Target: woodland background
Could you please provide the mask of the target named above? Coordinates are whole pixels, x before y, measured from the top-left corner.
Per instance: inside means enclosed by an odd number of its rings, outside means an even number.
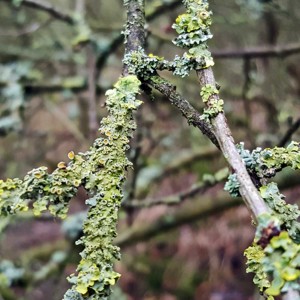
[[[137,114],[138,130],[128,154],[134,165],[125,188],[125,201],[120,217],[118,242],[122,250],[122,260],[116,264],[122,276],[112,299],[183,300],[191,299],[230,300],[260,299],[252,283],[252,275],[246,274],[243,252],[253,239],[254,231],[248,211],[239,199],[232,199],[223,189],[226,173],[226,164],[220,153],[197,129],[190,126],[166,98],[154,91],[152,96],[143,96],[144,104]],[[118,78],[122,71],[123,48],[120,35],[125,19],[125,12],[120,0],[103,0],[51,1],[60,11],[81,14],[86,22],[78,26],[23,3],[17,8],[11,1],[0,0],[0,178],[22,177],[32,168],[44,165],[53,171],[59,161],[66,161],[68,151],[86,151],[96,135],[99,122],[106,114],[104,93]],[[225,104],[225,112],[236,141],[243,141],[248,149],[286,144],[292,139],[300,141],[300,73],[300,8],[298,0],[273,1],[239,0],[213,0],[209,2],[213,13],[213,40],[209,43],[215,60],[214,70]],[[84,217],[86,194],[81,190],[72,202],[70,216],[64,223],[45,214],[38,219],[29,214],[19,215],[8,225],[5,220],[0,220],[0,228],[4,229],[0,237],[0,271],[11,270],[11,289],[0,285],[0,299],[9,300],[17,299],[48,300],[60,299],[68,287],[66,277],[75,270],[79,257],[80,248],[73,243],[80,234],[81,224]],[[171,26],[178,14],[184,11],[180,1],[148,0],[146,10],[149,20],[148,25],[147,52],[172,59],[180,50],[171,43],[175,33]],[[203,109],[196,76],[192,74],[182,79],[163,72],[176,85],[178,90],[199,110]],[[297,203],[300,197],[299,172],[285,170],[277,179],[289,203]],[[84,41],[92,33],[94,43],[77,44],[79,40]]]

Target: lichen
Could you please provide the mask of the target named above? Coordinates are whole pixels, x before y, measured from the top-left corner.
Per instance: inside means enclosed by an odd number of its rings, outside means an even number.
[[[206,105],[206,106],[203,111],[203,113],[201,117],[203,120],[209,121],[217,115],[223,112],[223,108],[224,102],[223,100],[216,97],[219,93],[218,89],[210,84],[207,84],[201,88],[200,95],[201,96],[203,101]]]
[[[212,24],[211,17],[212,13],[208,9],[208,5],[207,1],[203,0],[187,0],[183,2],[187,8],[186,13],[178,16],[175,22],[172,27],[175,29],[179,36],[175,38],[173,43],[180,47],[186,47],[191,48],[202,44],[213,37],[210,31],[211,22]]]
[[[300,265],[300,245],[294,243],[286,231],[282,231],[280,234],[271,238],[269,244],[264,248],[259,245],[255,242],[250,247],[245,250],[245,255],[247,258],[247,272],[251,272],[255,274],[253,281],[255,283],[268,299],[274,299],[273,296],[277,296],[291,288],[299,291],[300,286],[299,283],[300,273],[299,269]]]
[[[292,239],[300,244],[300,225],[297,221],[298,217],[300,216],[300,212],[298,207],[296,204],[292,205],[286,203],[284,199],[285,197],[280,193],[276,183],[272,182],[267,185],[260,187],[260,194],[267,204],[272,210],[272,214],[280,221],[280,224],[285,227],[289,234]]]
[[[197,54],[196,48],[190,49],[192,53],[185,53],[181,56],[176,55],[173,60],[169,61],[161,57],[156,56],[152,54],[147,55],[141,46],[138,50],[128,52],[124,57],[123,63],[128,66],[129,72],[135,73],[140,77],[146,79],[150,76],[155,74],[159,70],[167,70],[173,72],[173,74],[182,77],[188,76],[191,70],[205,68],[203,67],[208,67],[209,62],[209,58],[206,58]],[[202,45],[197,48],[202,48]]]
[[[85,246],[81,254],[82,259],[77,269],[77,275],[70,276],[70,281],[74,286],[66,293],[64,299],[107,299],[110,293],[110,287],[115,284],[120,275],[113,270],[113,264],[115,260],[120,258],[119,248],[113,245],[113,240],[116,236],[116,227],[118,212],[122,198],[122,184],[125,179],[126,171],[131,165],[126,156],[126,152],[129,148],[129,140],[136,126],[132,113],[142,102],[135,97],[139,92],[140,81],[133,74],[119,79],[112,90],[107,91],[107,108],[109,112],[108,116],[102,119],[100,129],[101,137],[97,138],[89,150],[84,153],[76,154],[72,151],[68,153],[69,163],[59,162],[56,170],[49,174],[46,167],[37,168],[29,172],[24,179],[9,179],[0,181],[0,214],[5,216],[29,209],[29,204],[33,200],[33,211],[37,215],[47,209],[53,214],[62,218],[66,217],[69,201],[76,193],[79,186],[83,186],[88,193],[90,197],[86,202],[90,207],[83,229],[84,235],[77,243]]]

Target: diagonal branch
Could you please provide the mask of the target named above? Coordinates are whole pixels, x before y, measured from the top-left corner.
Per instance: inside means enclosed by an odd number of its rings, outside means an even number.
[[[214,134],[211,129],[211,126],[205,121],[201,119],[201,115],[189,102],[189,101],[184,98],[176,91],[176,87],[158,75],[148,77],[146,82],[151,86],[159,91],[169,99],[173,105],[175,105],[181,112],[183,116],[187,119],[188,123],[200,129],[201,132],[205,135],[219,148],[220,148],[217,140]]]
[[[245,165],[236,148],[232,134],[228,126],[224,113],[219,113],[216,117],[211,120],[212,126],[213,131],[218,141],[224,156],[233,170],[236,174],[240,185],[240,193],[245,202],[252,214],[255,219],[261,214],[268,212],[268,208],[252,181],[249,174],[246,169]],[[217,87],[213,72],[211,68],[205,68],[207,69],[198,70],[197,73],[201,86],[212,85],[210,86]],[[218,94],[214,94],[210,96],[209,101],[216,101],[220,100]]]
[[[284,147],[291,138],[294,133],[300,128],[300,118],[298,118],[290,127],[287,131],[284,136],[281,140],[278,145],[280,147]]]
[[[69,24],[72,25],[76,22],[74,18],[70,13],[64,12],[61,8],[57,7],[50,3],[43,0],[22,0],[20,4],[31,8],[34,8],[47,13],[51,16],[59,20]],[[11,3],[13,1],[9,0],[3,0],[3,1]]]

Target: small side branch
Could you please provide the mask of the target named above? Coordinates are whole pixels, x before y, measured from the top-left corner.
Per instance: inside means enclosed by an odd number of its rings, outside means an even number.
[[[216,50],[212,51],[212,54],[214,58],[223,59],[230,59],[242,58],[244,59],[248,58],[253,58],[276,57],[281,57],[283,58],[291,55],[300,53],[300,43],[294,43],[284,46],[266,46],[262,47],[250,48],[237,50],[233,50],[223,51],[225,50],[220,51]]]
[[[220,148],[217,140],[212,130],[210,125],[205,121],[201,119],[201,115],[189,102],[189,101],[184,98],[176,91],[176,87],[158,75],[149,77],[146,82],[151,86],[156,89],[169,99],[173,105],[177,107],[181,112],[183,116],[187,119],[189,123],[196,127],[200,129],[201,132],[205,135],[219,148]]]
[[[212,197],[202,197],[183,208],[178,210],[172,214],[164,215],[150,223],[135,225],[119,235],[115,240],[115,244],[123,248],[135,244],[139,242],[148,240],[158,234],[177,228],[182,225],[188,223],[198,220],[203,219],[224,211],[243,203],[240,198],[232,198],[224,193],[223,192],[220,196],[211,198]]]
[[[75,21],[72,15],[66,12],[63,12],[62,8],[57,7],[50,3],[43,0],[22,0],[20,4],[28,7],[33,8],[34,8],[47,13],[51,16],[59,20],[69,24],[72,25],[76,22]],[[13,1],[9,0],[3,0],[3,1],[11,3]]]
[[[294,122],[288,130],[284,136],[281,140],[278,145],[280,147],[284,147],[291,138],[294,133],[300,128],[300,118]]]

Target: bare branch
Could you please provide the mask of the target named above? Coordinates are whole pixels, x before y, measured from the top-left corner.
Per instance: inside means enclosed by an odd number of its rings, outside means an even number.
[[[238,205],[242,203],[240,198],[232,198],[223,192],[216,197],[201,197],[196,201],[194,201],[185,207],[178,210],[172,214],[164,215],[152,222],[144,224],[138,224],[130,228],[126,231],[118,235],[115,241],[115,244],[123,248],[137,243],[138,242],[148,240],[156,235],[176,228],[184,224],[199,220],[221,212]]]
[[[28,7],[33,8],[34,8],[47,13],[51,16],[59,20],[69,24],[72,25],[75,23],[74,17],[70,14],[66,12],[65,12],[60,8],[55,6],[50,3],[43,0],[22,0],[20,4]],[[11,3],[13,1],[9,0],[3,0],[3,1]]]
[[[290,127],[287,131],[284,136],[281,140],[278,145],[280,147],[284,147],[291,138],[294,133],[300,128],[300,118],[297,119]]]
[[[217,179],[213,176],[211,181],[204,181],[196,183],[187,189],[177,194],[176,194],[158,199],[147,199],[143,201],[139,200],[133,200],[125,204],[124,206],[127,207],[141,208],[150,207],[157,205],[175,205],[180,203],[189,198],[194,198],[197,194],[205,192],[205,190],[212,186],[213,186],[227,178],[228,174],[225,174],[224,178]]]
[[[256,48],[250,47],[246,49],[232,50],[212,50],[212,54],[214,58],[218,59],[222,58],[223,59],[252,58],[275,57],[279,57],[283,58],[291,55],[300,53],[300,43],[293,43],[283,46],[272,46],[254,47]]]

